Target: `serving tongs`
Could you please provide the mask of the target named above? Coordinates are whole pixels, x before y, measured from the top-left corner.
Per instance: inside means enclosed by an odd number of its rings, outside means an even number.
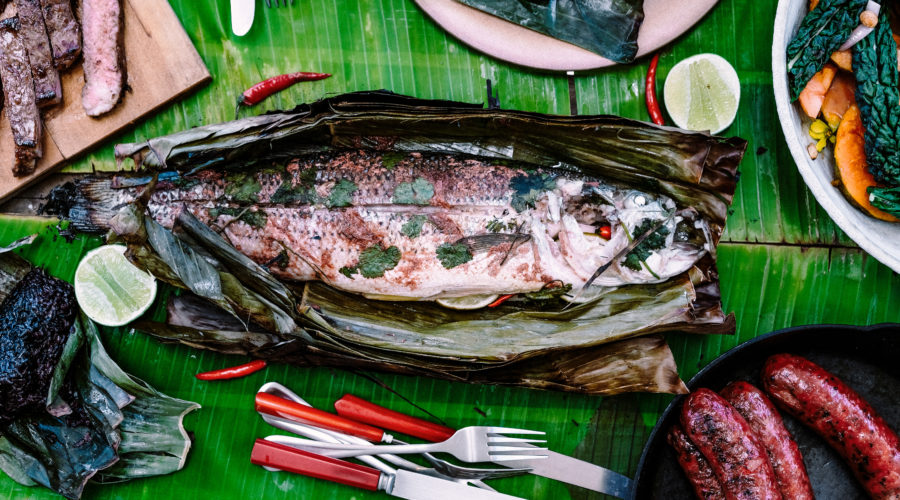
[[[279,383],[270,382],[263,385],[257,393],[256,409],[267,423],[279,429],[309,438],[305,439],[281,435],[272,435],[265,438],[270,441],[308,451],[320,453],[324,450],[311,448],[309,439],[321,443],[368,445],[373,441],[380,442],[388,441],[398,444],[402,442],[392,438],[379,429],[334,415],[322,412],[312,413],[305,413],[303,418],[290,414],[290,405],[284,402],[297,404],[312,408],[305,400]],[[392,454],[379,454],[378,457],[398,467],[422,474],[467,484],[491,491],[495,491],[481,480],[521,475],[529,472],[530,468],[524,467],[492,469],[465,467],[438,458],[428,453],[422,453],[424,457],[433,467],[425,467]],[[363,455],[355,458],[387,474],[392,474],[397,471],[371,455]]]

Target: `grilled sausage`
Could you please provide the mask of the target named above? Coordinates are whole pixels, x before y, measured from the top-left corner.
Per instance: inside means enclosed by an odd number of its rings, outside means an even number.
[[[745,381],[736,381],[725,387],[720,393],[744,418],[765,450],[775,473],[775,479],[783,498],[794,500],[812,500],[814,495],[799,448],[786,428],[780,415],[772,403],[760,389]]]
[[[708,462],[684,432],[680,425],[676,424],[672,426],[667,435],[667,441],[675,450],[679,464],[684,471],[697,497],[703,500],[724,500],[725,496],[722,486]]]
[[[869,494],[876,499],[900,499],[900,440],[896,434],[865,400],[839,379],[819,366],[804,358],[788,354],[777,354],[767,360],[762,371],[763,387],[775,403],[800,420],[819,434],[848,462],[857,478]]]
[[[687,435],[708,461],[723,487],[727,500],[780,500],[781,496],[778,490],[773,470],[765,451],[754,435],[749,425],[731,405],[716,393],[708,389],[699,389],[688,396],[681,410],[681,423]]]

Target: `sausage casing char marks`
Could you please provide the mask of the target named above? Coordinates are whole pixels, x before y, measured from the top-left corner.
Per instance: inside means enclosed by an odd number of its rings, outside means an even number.
[[[20,24],[20,35],[26,47],[31,68],[38,107],[48,107],[58,104],[62,98],[62,91],[59,75],[53,63],[51,48],[39,0],[14,0]]]
[[[13,168],[14,175],[19,176],[27,175],[33,172],[37,160],[42,154],[41,144],[42,126],[41,118],[37,107],[31,69],[29,64],[27,50],[19,35],[19,19],[14,17],[0,20],[0,71],[5,101],[4,109],[12,129],[15,145],[15,160]]]
[[[703,500],[724,500],[725,496],[722,486],[709,463],[684,432],[680,425],[675,424],[667,434],[667,441],[675,450],[678,463],[684,471],[697,497]]]
[[[745,381],[730,382],[720,393],[744,418],[767,453],[775,474],[776,481],[784,499],[795,500],[812,500],[814,496],[807,472],[799,448],[786,428],[780,415],[772,403],[760,389]]]
[[[125,59],[123,43],[124,18],[121,0],[81,0],[81,15],[83,39],[83,64],[85,84],[82,90],[82,103],[87,115],[95,117],[109,112],[121,99],[126,80]]]
[[[778,500],[782,498],[776,483],[773,470],[765,451],[754,435],[749,425],[737,411],[723,397],[708,389],[702,388],[690,394],[685,400],[681,413],[681,424],[686,434],[708,461],[723,487],[727,500]]]
[[[778,354],[769,358],[764,366],[762,376],[764,389],[777,404],[818,433],[848,462],[855,475],[869,494],[876,499],[900,499],[900,440],[897,435],[866,401],[839,379],[819,366],[804,358],[788,354]]]
[[[40,0],[44,20],[49,39],[53,62],[58,72],[69,68],[81,54],[81,29],[75,17],[69,0]]]

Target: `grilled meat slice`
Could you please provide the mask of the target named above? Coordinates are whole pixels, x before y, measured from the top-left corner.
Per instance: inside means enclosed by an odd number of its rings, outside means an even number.
[[[81,4],[81,16],[83,35],[84,74],[85,82],[82,92],[82,103],[87,115],[95,117],[107,113],[120,101],[126,80],[125,58],[123,42],[124,18],[121,0],[83,0]]]
[[[5,111],[12,130],[15,144],[15,160],[13,168],[14,175],[19,176],[29,175],[33,172],[37,161],[42,155],[41,141],[42,123],[36,100],[34,85],[26,47],[20,35],[20,25],[17,17],[0,20],[0,72],[5,100]]]
[[[75,17],[69,0],[40,0],[44,21],[47,31],[54,65],[58,71],[66,70],[76,61],[81,54],[81,28]]]
[[[38,107],[46,107],[53,106],[61,102],[62,96],[61,84],[58,73],[54,65],[48,36],[41,10],[40,0],[15,0],[20,26],[20,36],[27,50],[33,78]]]

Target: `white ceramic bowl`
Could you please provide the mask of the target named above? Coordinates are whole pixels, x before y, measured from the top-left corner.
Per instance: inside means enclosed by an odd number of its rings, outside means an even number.
[[[828,149],[815,160],[809,158],[807,147],[812,141],[808,134],[808,121],[798,105],[790,103],[789,99],[785,50],[807,12],[807,0],[779,0],[775,21],[772,54],[773,83],[778,115],[790,151],[805,182],[821,205],[840,228],[864,250],[896,272],[900,272],[900,223],[889,223],[871,218],[849,203],[840,191],[832,185],[834,160]]]

